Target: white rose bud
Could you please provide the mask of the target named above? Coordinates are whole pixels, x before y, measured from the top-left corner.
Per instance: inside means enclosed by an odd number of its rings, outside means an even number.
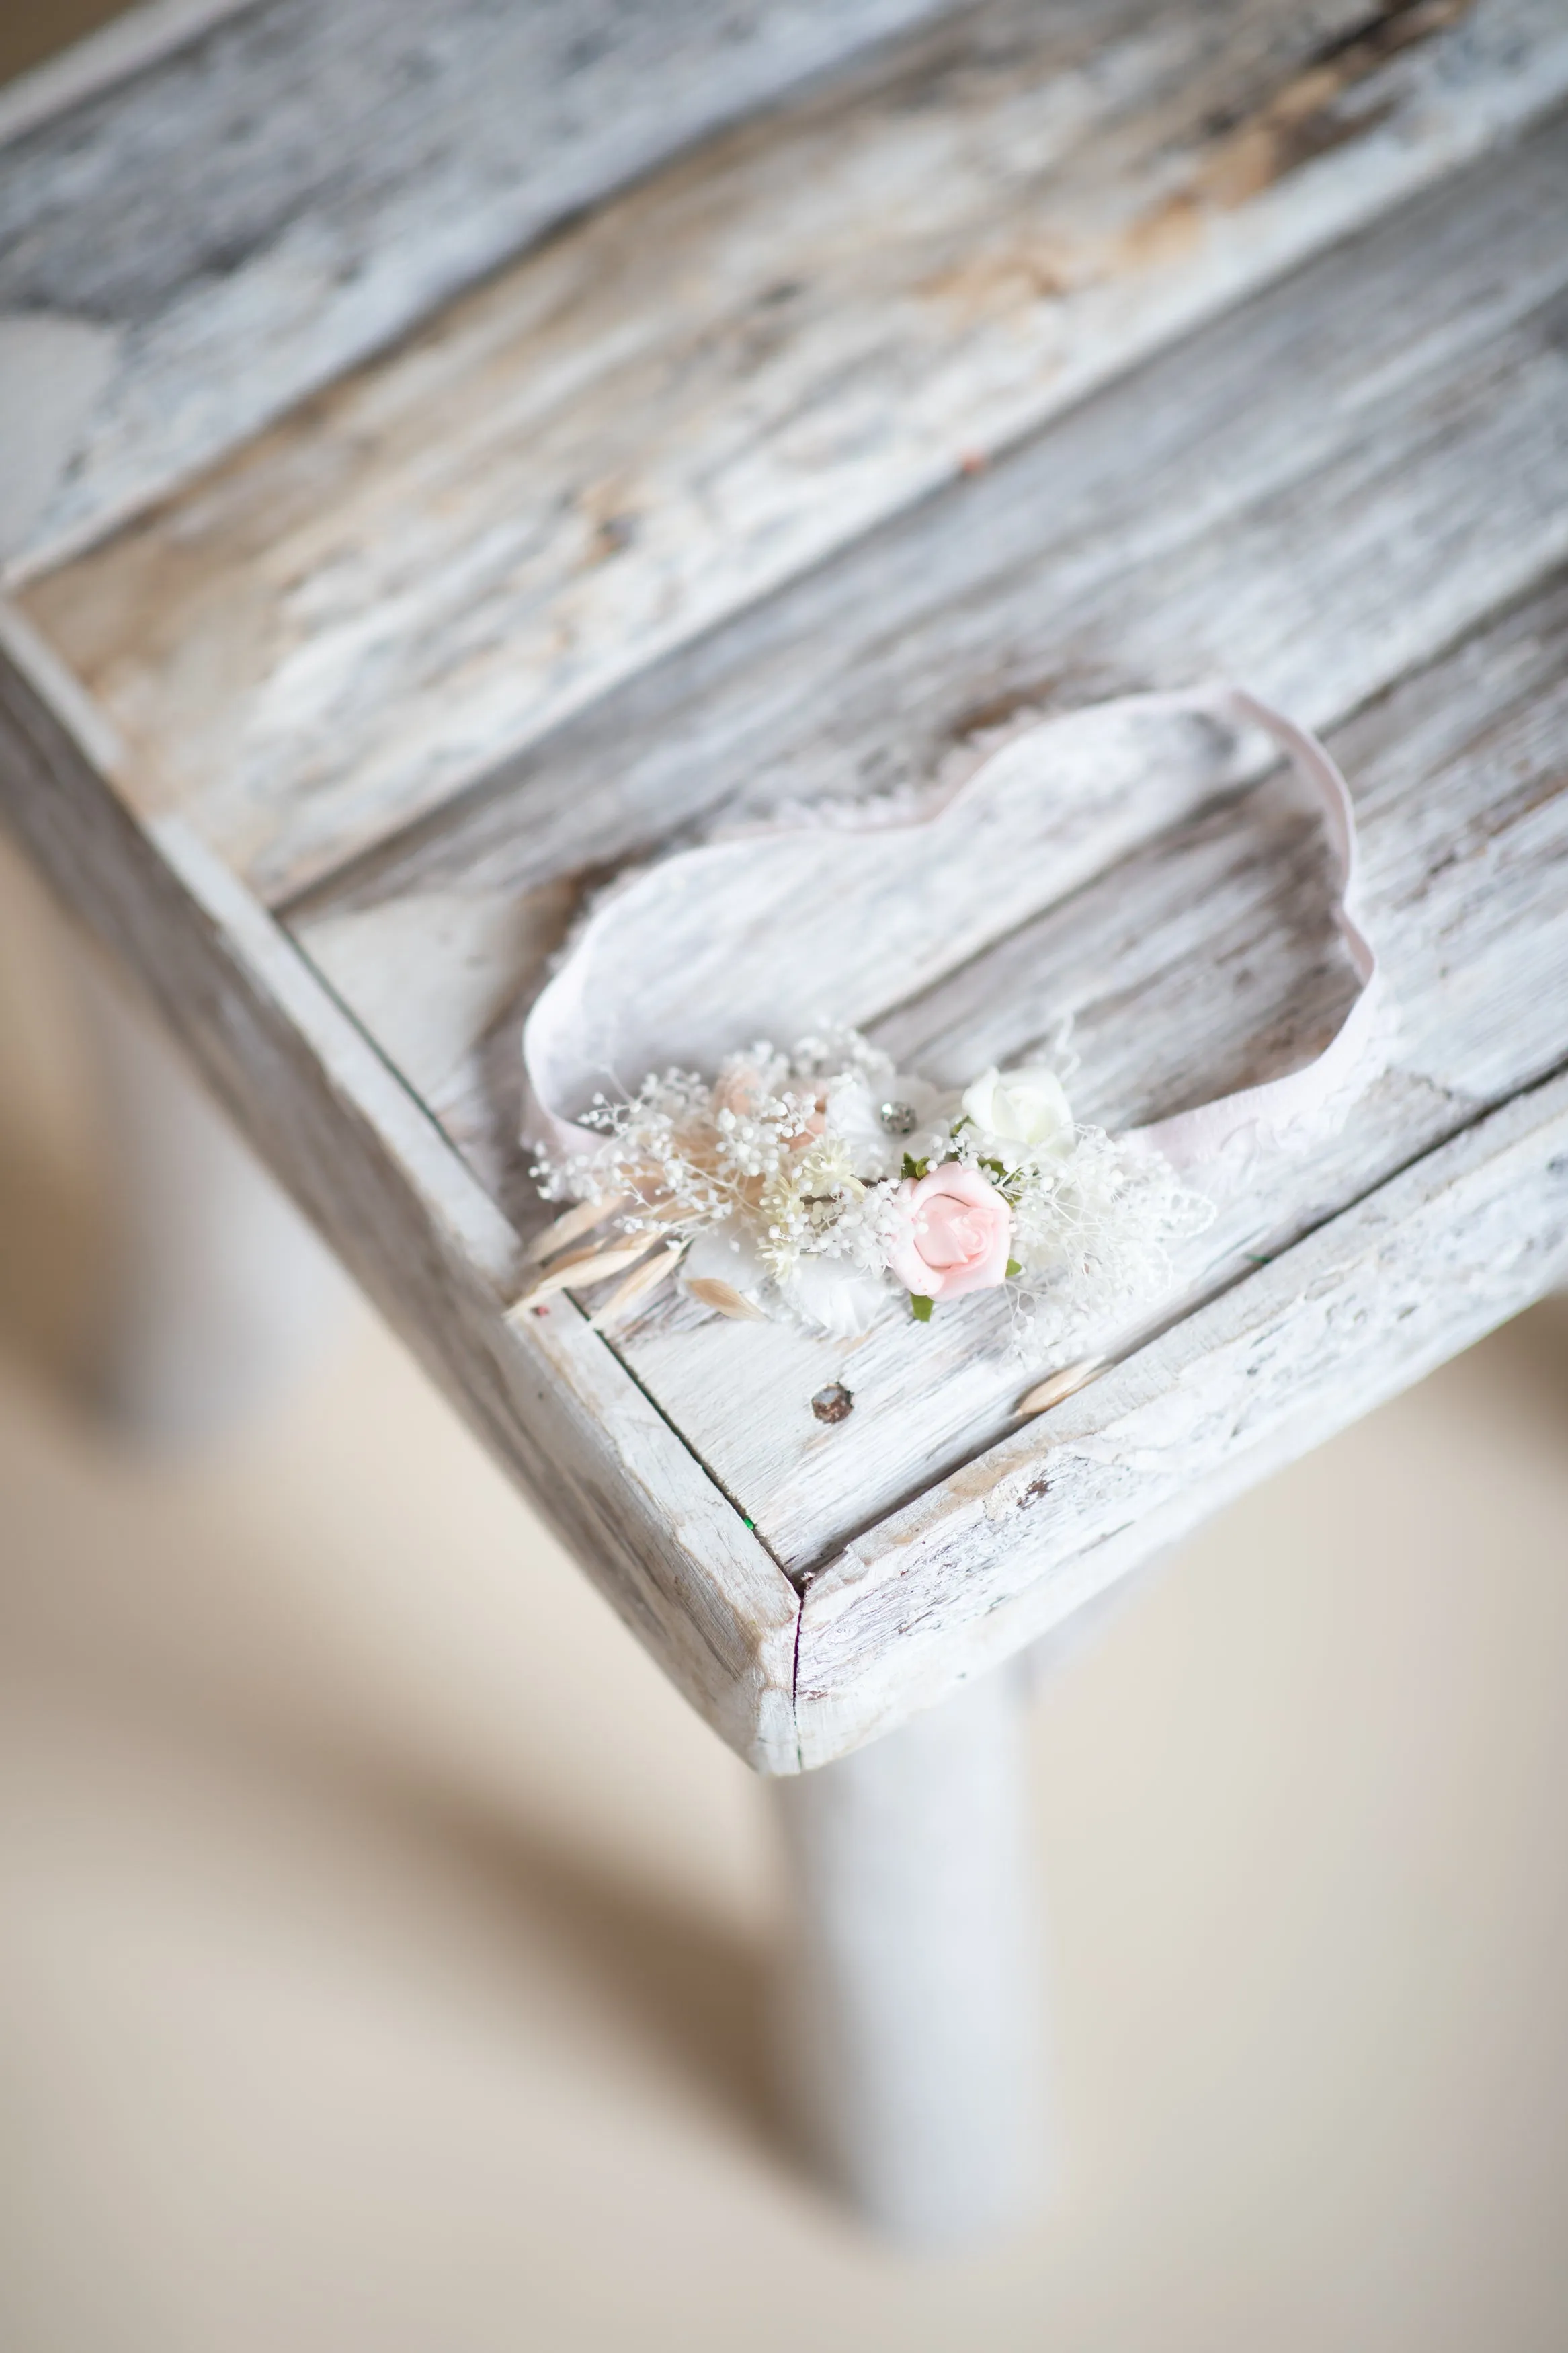
[[[1002,1073],[994,1066],[975,1079],[963,1095],[962,1109],[988,1139],[1004,1148],[996,1155],[1012,1166],[1023,1157],[1067,1159],[1076,1145],[1076,1127],[1066,1092],[1054,1072],[1042,1067],[1027,1067]]]

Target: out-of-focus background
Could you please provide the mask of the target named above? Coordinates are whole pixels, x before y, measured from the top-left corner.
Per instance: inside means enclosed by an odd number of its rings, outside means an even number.
[[[1034,1753],[1060,2147],[1055,2201],[1029,2233],[981,2255],[911,2263],[867,2240],[795,2171],[770,2115],[762,2045],[773,1885],[764,1793],[685,1708],[373,1317],[353,1302],[309,1373],[237,1434],[187,1456],[131,1451],[82,1413],[106,1176],[59,932],[26,871],[0,845],[0,2342],[8,2353],[565,2353],[632,2346],[703,2353],[1063,2348],[1063,2353],[1563,2353],[1568,2317],[1568,1303],[1552,1301],[1215,1523],[1040,1697]],[[0,78],[112,11],[90,5],[0,10]]]

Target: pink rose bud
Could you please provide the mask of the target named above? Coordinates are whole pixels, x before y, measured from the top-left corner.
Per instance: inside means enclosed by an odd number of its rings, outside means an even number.
[[[920,1178],[909,1178],[900,1185],[894,1197],[899,1223],[888,1261],[892,1274],[916,1296],[950,1299],[999,1285],[1005,1278],[1011,1234],[1011,1211],[1005,1199],[976,1169],[957,1162],[947,1162]]]

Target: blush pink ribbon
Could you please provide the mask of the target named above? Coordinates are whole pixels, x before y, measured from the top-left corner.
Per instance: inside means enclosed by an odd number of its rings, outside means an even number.
[[[680,852],[625,878],[599,899],[531,1011],[523,1030],[528,1139],[561,1155],[583,1151],[593,1136],[576,1122],[597,1091],[614,1097],[671,1064],[710,1073],[724,1056],[763,1037],[786,1047],[829,1018],[861,1027],[1089,878],[1107,860],[1190,808],[1194,788],[1148,754],[1146,725],[1180,718],[1260,729],[1284,754],[1321,813],[1338,871],[1336,917],[1360,989],[1331,1043],[1306,1066],[1129,1133],[1186,1172],[1307,1142],[1376,1071],[1380,979],[1376,955],[1360,923],[1354,807],[1341,771],[1317,737],[1242,688],[1218,684],[1181,692],[1130,696],[1047,718],[993,750],[939,808],[912,821],[773,825]]]

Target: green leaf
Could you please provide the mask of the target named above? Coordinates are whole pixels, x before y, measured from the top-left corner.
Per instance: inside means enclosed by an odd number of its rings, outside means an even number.
[[[917,1294],[911,1294],[910,1303],[912,1314],[915,1320],[925,1324],[931,1320],[933,1303],[931,1298]]]
[[[989,1157],[982,1157],[977,1164],[989,1171],[999,1180],[1005,1179],[1009,1174],[1005,1165],[997,1159]]]
[[[901,1174],[905,1179],[919,1179],[925,1177],[929,1168],[929,1160],[925,1158],[916,1160],[906,1152],[902,1156]]]
[[[1006,1278],[1011,1279],[1020,1275],[1023,1271],[1021,1262],[1010,1257],[1006,1263],[1005,1273]]]

